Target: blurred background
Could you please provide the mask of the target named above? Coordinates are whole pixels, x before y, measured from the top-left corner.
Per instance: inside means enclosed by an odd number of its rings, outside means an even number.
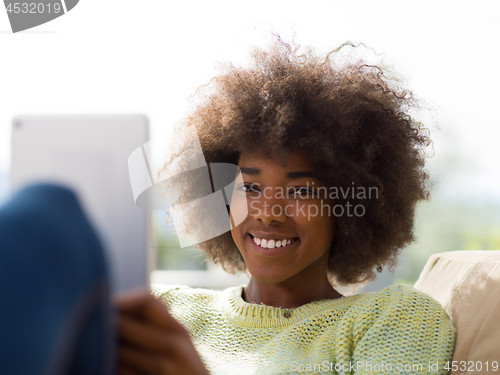
[[[432,253],[456,250],[500,249],[500,152],[498,146],[500,123],[495,109],[500,101],[497,38],[500,32],[495,1],[365,1],[257,1],[249,2],[211,1],[165,2],[161,1],[85,0],[67,15],[31,30],[12,35],[6,13],[0,11],[0,42],[2,53],[0,68],[0,204],[9,196],[10,124],[15,115],[44,114],[102,114],[143,113],[150,118],[151,138],[164,135],[190,111],[189,95],[217,73],[217,62],[245,63],[252,46],[266,46],[276,32],[285,40],[316,48],[317,53],[325,53],[346,41],[362,42],[374,50],[379,60],[394,69],[425,105],[419,116],[430,130],[434,144],[429,153],[428,168],[433,180],[432,199],[418,206],[415,226],[417,241],[404,251],[398,268],[391,273],[384,271],[377,280],[357,291],[376,290],[396,282],[414,283],[428,258]],[[207,265],[195,249],[179,249],[173,229],[165,223],[165,213],[153,212],[154,244],[158,270],[153,277],[153,281],[219,288],[245,282],[245,276],[227,278],[223,272]]]

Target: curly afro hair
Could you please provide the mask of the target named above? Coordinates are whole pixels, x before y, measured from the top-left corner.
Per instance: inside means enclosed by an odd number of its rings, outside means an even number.
[[[365,208],[364,216],[342,215],[336,218],[336,234],[329,254],[328,275],[333,281],[342,284],[356,283],[376,278],[374,270],[381,271],[384,264],[392,268],[396,263],[400,250],[414,240],[413,227],[415,206],[418,201],[428,198],[428,176],[424,170],[425,149],[430,143],[426,129],[408,113],[417,104],[411,92],[401,87],[398,80],[388,78],[386,67],[366,64],[363,60],[336,62],[331,58],[352,43],[345,43],[322,59],[310,51],[300,55],[297,49],[279,40],[268,50],[255,49],[252,55],[253,64],[247,68],[228,65],[198,93],[199,102],[193,112],[185,121],[185,125],[195,127],[207,163],[237,163],[241,153],[258,151],[271,158],[286,158],[287,152],[305,153],[322,177],[326,186],[346,189],[353,186],[376,188],[379,195],[374,200],[340,195],[335,203],[344,206],[362,204]],[[196,246],[229,272],[246,269],[245,264],[229,232]]]

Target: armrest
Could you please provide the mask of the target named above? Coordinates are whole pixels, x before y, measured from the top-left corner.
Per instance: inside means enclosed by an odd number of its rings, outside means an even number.
[[[428,261],[414,287],[434,297],[444,307],[457,331],[453,361],[467,361],[466,369],[469,369],[469,361],[480,362],[484,372],[487,361],[491,372],[491,361],[497,361],[500,367],[500,251],[455,251],[432,255]],[[460,370],[459,365],[458,371],[451,371],[450,374],[468,373]],[[479,365],[470,369],[477,373],[479,369]]]

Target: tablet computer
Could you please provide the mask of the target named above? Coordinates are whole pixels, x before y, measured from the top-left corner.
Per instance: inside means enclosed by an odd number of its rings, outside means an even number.
[[[128,158],[133,151],[149,140],[147,116],[141,115],[73,115],[55,116],[42,115],[38,116],[18,116],[12,120],[12,155],[11,178],[12,188],[16,190],[25,185],[38,182],[48,182],[59,183],[72,189],[77,195],[89,219],[98,233],[107,252],[111,271],[112,291],[119,292],[139,288],[148,288],[153,254],[149,254],[150,222],[150,214],[147,208],[140,208],[136,206],[131,186],[128,168]]]

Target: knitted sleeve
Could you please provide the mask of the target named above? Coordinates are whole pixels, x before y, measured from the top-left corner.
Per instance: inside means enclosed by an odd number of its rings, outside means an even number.
[[[348,313],[357,315],[357,319],[353,319],[353,326],[349,329],[353,346],[339,346],[343,352],[337,358],[338,362],[349,362],[352,373],[374,374],[448,374],[444,367],[451,359],[453,354],[455,338],[455,330],[443,308],[431,297],[406,285],[396,285],[374,295],[370,304],[360,304],[358,308],[353,309]]]
[[[190,289],[186,286],[180,285],[172,285],[156,284],[152,284],[150,285],[151,293],[152,295],[159,298],[165,303],[168,305],[168,301],[167,294],[174,290],[185,289]]]

